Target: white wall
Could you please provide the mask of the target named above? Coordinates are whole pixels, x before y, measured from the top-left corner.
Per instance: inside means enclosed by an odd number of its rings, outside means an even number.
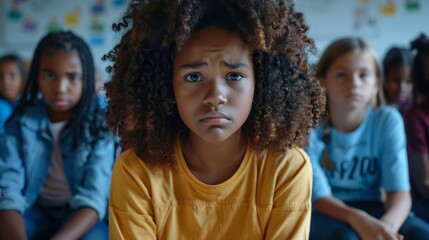
[[[340,36],[355,35],[361,36],[373,46],[380,58],[384,55],[388,48],[393,45],[408,46],[411,40],[417,37],[419,33],[424,32],[429,36],[429,0],[295,0],[298,9],[303,11],[310,26],[310,34],[315,40],[320,54],[329,43]],[[30,61],[36,43],[45,33],[50,20],[54,18],[61,27],[74,30],[90,43],[95,59],[97,67],[103,69],[107,64],[99,59],[112,48],[114,43],[118,41],[119,36],[114,34],[111,29],[111,24],[119,19],[125,9],[127,0],[104,0],[103,11],[99,11],[95,8],[100,0],[0,0],[0,55],[9,52],[15,52]],[[25,31],[22,27],[25,16],[31,18],[38,26],[37,31]],[[20,20],[12,18],[10,12],[14,1],[22,3],[18,10],[22,15]],[[71,13],[75,12],[78,8],[79,24],[75,25],[68,23],[66,17]],[[389,16],[381,10],[388,2],[394,3],[395,13]],[[91,31],[95,15],[104,28],[101,32]],[[419,4],[418,10],[409,9],[406,4],[414,1]],[[105,41],[101,44],[92,43],[91,39],[95,36]],[[309,61],[316,62],[318,56],[312,56]],[[355,24],[361,24],[360,28]]]
[[[317,61],[319,56],[330,43],[337,38],[347,36],[359,36],[363,38],[374,48],[380,59],[382,58],[389,48],[395,45],[406,47],[410,47],[410,41],[414,39],[422,32],[429,36],[429,0],[295,0],[297,8],[305,14],[307,21],[310,26],[310,35],[315,39],[318,50],[318,55],[309,59],[313,62]],[[415,7],[414,3],[418,3],[418,7]]]

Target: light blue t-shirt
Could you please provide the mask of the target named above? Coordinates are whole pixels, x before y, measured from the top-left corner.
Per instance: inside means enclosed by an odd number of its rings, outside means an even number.
[[[325,144],[322,139],[324,126],[322,125],[317,129],[313,129],[310,135],[310,140],[307,152],[311,160],[313,168],[313,200],[331,195],[343,201],[381,201],[380,188],[390,191],[406,191],[410,189],[408,170],[406,146],[406,138],[403,121],[399,112],[394,107],[381,107],[375,110],[370,107],[366,111],[364,119],[358,128],[352,132],[344,134],[339,132],[332,127],[328,146],[329,155],[333,168],[329,169],[326,164],[321,161]]]
[[[13,106],[7,101],[2,98],[0,98],[0,134],[2,133],[4,129],[4,125],[7,120],[11,115],[13,111]]]

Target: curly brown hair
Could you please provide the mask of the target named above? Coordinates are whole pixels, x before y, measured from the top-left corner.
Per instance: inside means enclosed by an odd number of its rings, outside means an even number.
[[[175,106],[172,80],[174,58],[188,40],[192,33],[209,26],[218,26],[240,34],[252,50],[252,57],[256,83],[254,99],[251,112],[244,125],[252,147],[260,152],[268,148],[272,148],[284,151],[289,147],[307,145],[309,130],[316,126],[320,116],[325,110],[325,95],[307,61],[308,51],[315,51],[314,41],[307,36],[308,27],[305,23],[303,14],[295,11],[294,2],[287,0],[176,0],[132,1],[121,22],[113,25],[114,31],[123,32],[121,41],[103,58],[114,63],[107,69],[112,75],[112,80],[106,83],[107,96],[109,100],[108,121],[114,131],[118,133],[127,146],[135,148],[136,154],[148,164],[163,165],[171,165],[175,141],[179,132],[188,130],[182,121]]]

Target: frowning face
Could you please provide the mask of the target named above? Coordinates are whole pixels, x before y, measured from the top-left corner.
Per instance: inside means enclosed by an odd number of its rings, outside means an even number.
[[[379,80],[376,74],[376,65],[373,58],[370,53],[361,50],[357,50],[345,54],[337,58],[330,66],[326,74],[321,80],[322,84],[326,89],[328,96],[328,103],[330,108],[341,109],[348,111],[356,109],[364,110],[370,102],[372,98],[376,95],[378,88]]]
[[[251,53],[248,46],[239,35],[218,27],[209,27],[192,34],[190,40],[178,54],[174,62],[173,83],[174,92],[178,110],[183,121],[190,130],[192,134],[210,143],[222,142],[238,132],[250,114],[254,93],[255,84]]]
[[[24,86],[24,78],[21,74],[18,64],[13,61],[7,60],[0,63],[0,95],[4,97],[7,101],[12,102],[16,100],[21,93]]]
[[[48,114],[52,122],[68,120],[71,116],[71,111],[80,101],[82,94],[82,65],[78,53],[75,51],[67,52],[59,51],[54,53],[44,54],[41,57],[39,69],[38,84],[39,88],[43,95],[43,97],[49,108]]]

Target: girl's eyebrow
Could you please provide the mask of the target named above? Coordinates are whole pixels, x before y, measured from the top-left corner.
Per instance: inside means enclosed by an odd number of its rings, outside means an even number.
[[[64,74],[71,76],[69,75],[82,75],[84,74],[80,71],[68,71]],[[47,68],[45,68],[43,69],[39,70],[42,72],[52,73],[55,73],[55,70]]]
[[[231,69],[244,68],[249,68],[249,66],[247,64],[243,63],[228,63],[224,61],[222,61],[222,64]],[[195,63],[190,63],[181,65],[180,68],[190,68],[195,69],[200,67],[204,65],[207,65],[207,63],[203,62],[193,62]]]
[[[244,68],[249,68],[249,66],[247,64],[243,63],[228,63],[224,61],[221,63],[227,67],[231,69]]]
[[[200,67],[204,65],[208,65],[204,62],[192,62],[194,63],[190,63],[184,64],[179,67],[180,69],[187,68],[195,69]]]

